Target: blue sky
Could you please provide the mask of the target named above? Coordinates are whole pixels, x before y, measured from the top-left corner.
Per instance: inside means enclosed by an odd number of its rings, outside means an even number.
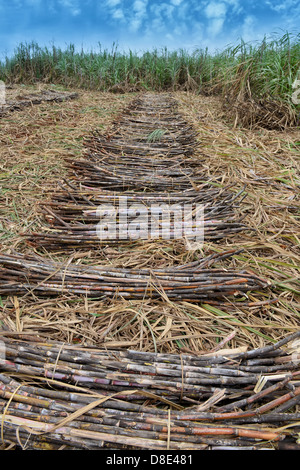
[[[169,50],[183,48],[191,52],[197,48],[208,48],[212,52],[216,49],[221,49],[229,44],[236,44],[242,37],[246,42],[259,40],[274,33],[282,35],[286,32],[300,33],[300,0],[255,0],[251,1],[229,0],[102,0],[0,0],[0,58],[11,54],[15,47],[21,42],[37,41],[40,45],[50,46],[54,44],[63,48],[71,42],[78,48],[98,50],[98,42],[105,48],[111,49],[113,42],[117,43],[119,50],[131,50],[138,52],[166,46]]]

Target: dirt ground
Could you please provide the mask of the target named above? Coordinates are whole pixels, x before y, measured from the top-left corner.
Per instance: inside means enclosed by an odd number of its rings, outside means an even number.
[[[300,289],[299,285],[300,253],[299,187],[300,183],[300,137],[299,128],[278,131],[259,128],[252,130],[236,127],[223,109],[220,98],[203,96],[185,92],[177,92],[173,95],[178,101],[180,111],[198,132],[199,145],[197,152],[199,163],[211,178],[221,176],[223,185],[231,185],[237,191],[245,186],[247,194],[242,210],[247,224],[256,230],[248,233],[242,233],[216,244],[205,243],[202,253],[220,252],[229,247],[236,249],[243,248],[243,252],[226,261],[226,266],[251,269],[272,283],[271,287],[265,291],[252,293],[239,305],[228,302],[220,306],[162,301],[92,301],[86,297],[63,296],[56,299],[22,298],[10,297],[1,299],[0,319],[1,327],[24,335],[109,348],[123,347],[148,351],[189,352],[209,351],[222,343],[231,348],[243,347],[252,348],[272,343],[299,329],[300,311]],[[134,94],[113,94],[78,90],[78,99],[56,103],[42,103],[3,115],[0,119],[0,221],[1,252],[31,252],[21,234],[46,225],[39,212],[38,203],[44,198],[48,188],[54,187],[67,171],[64,158],[79,158],[84,149],[83,139],[96,129],[104,133],[114,119],[133,98]],[[118,263],[124,266],[144,266],[191,257],[180,242],[165,241],[159,246],[143,241],[131,254],[109,246],[103,253],[78,251],[71,258],[79,263],[84,259],[92,263]],[[9,89],[7,99],[22,97],[35,88],[22,86]],[[65,253],[56,253],[56,257],[64,257]]]

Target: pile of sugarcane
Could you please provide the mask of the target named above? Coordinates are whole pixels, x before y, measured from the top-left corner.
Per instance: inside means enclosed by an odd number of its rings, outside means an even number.
[[[106,266],[94,266],[57,262],[38,257],[19,254],[13,255],[0,254],[0,295],[10,295],[31,293],[49,296],[67,293],[87,295],[92,298],[111,297],[121,297],[127,299],[164,298],[180,300],[184,299],[193,302],[204,301],[210,299],[223,299],[228,296],[232,296],[267,287],[269,283],[251,272],[243,271],[237,272],[220,268],[210,268],[211,264],[232,255],[232,251],[219,254],[200,261],[184,265],[158,269],[154,268],[135,269]]]
[[[42,90],[44,91],[24,95],[15,100],[7,100],[5,104],[0,105],[0,116],[12,111],[21,110],[26,107],[29,107],[33,105],[40,104],[43,102],[59,102],[71,99],[74,99],[78,97],[78,94],[74,92],[64,92],[53,90]]]
[[[48,224],[47,230],[25,234],[26,240],[30,245],[42,247],[51,250],[67,249],[85,246],[99,248],[99,244],[124,242],[140,239],[173,239],[184,238],[188,240],[218,240],[242,231],[250,230],[241,220],[237,220],[235,211],[245,196],[242,190],[236,194],[226,189],[220,189],[205,183],[196,191],[192,189],[179,193],[113,192],[75,186],[67,181],[65,185],[52,192],[48,200],[39,204],[40,210]],[[113,214],[112,226],[110,231],[100,236],[97,229],[100,223],[103,223],[103,215],[107,209]],[[119,234],[123,223],[123,235]]]
[[[136,190],[140,191],[145,190],[166,192],[164,191],[181,191],[189,189],[194,185],[201,184],[204,178],[202,173],[197,176],[192,168],[171,166],[171,162],[164,169],[159,162],[159,166],[152,162],[152,165],[135,165],[131,163],[122,162],[108,163],[105,157],[98,161],[94,161],[90,159],[72,161],[68,162],[73,171],[73,177],[83,185],[87,187],[95,187],[113,191]]]
[[[96,131],[85,141],[85,145],[88,150],[87,155],[97,157],[107,155],[132,155],[144,157],[146,156],[155,158],[160,157],[175,158],[192,155],[197,144],[196,139],[196,133],[192,126],[188,124],[179,112],[177,102],[168,94],[158,94],[146,93],[131,102],[130,104],[114,122],[109,131],[105,136]]]
[[[11,335],[1,335],[2,346],[0,384],[1,430],[2,442],[28,449],[57,449],[63,445],[68,449],[91,449],[107,448],[179,450],[219,449],[299,449],[300,413],[296,410],[300,400],[299,331],[272,345],[247,351],[221,350],[216,353],[206,353],[202,355],[170,354],[85,348],[63,343],[43,343],[36,339],[31,341],[16,339]]]
[[[172,191],[189,189],[194,184],[203,180],[203,172],[194,170],[199,163],[187,158],[193,154],[197,143],[196,138],[196,133],[177,111],[177,103],[168,95],[145,94],[132,102],[119,118],[115,120],[110,129],[104,136],[96,131],[85,140],[85,158],[76,160],[66,160],[73,172],[73,176],[85,186],[96,187],[114,191],[131,190]]]

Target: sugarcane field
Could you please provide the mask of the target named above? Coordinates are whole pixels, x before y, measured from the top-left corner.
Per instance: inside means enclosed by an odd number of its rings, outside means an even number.
[[[0,102],[0,354],[1,450],[177,451],[187,456],[189,451],[210,450],[300,450],[300,418],[300,159],[299,104],[252,93],[252,61],[238,62],[235,76],[225,83],[224,78],[202,83],[192,72],[171,83],[146,83],[146,77],[108,83],[90,83],[72,75],[29,78],[37,62],[24,62],[24,73],[17,67],[13,75],[5,74],[5,101]],[[300,64],[299,36],[294,48],[294,72]]]

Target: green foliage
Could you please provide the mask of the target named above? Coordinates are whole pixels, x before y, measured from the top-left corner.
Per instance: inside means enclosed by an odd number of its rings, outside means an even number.
[[[154,90],[159,91],[184,89],[199,92],[229,94],[227,93],[246,94],[257,98],[271,96],[287,102],[291,101],[293,83],[300,69],[300,34],[294,35],[287,33],[280,37],[273,37],[256,44],[246,44],[242,39],[239,45],[227,47],[224,51],[211,54],[206,50],[199,49],[190,54],[184,50],[170,51],[166,49],[147,51],[140,55],[133,52],[119,52],[115,43],[110,50],[103,49],[99,43],[97,51],[77,51],[72,43],[63,50],[55,46],[42,48],[35,42],[20,44],[16,49],[12,57],[0,62],[0,79],[9,83],[32,83],[39,81],[89,89],[95,89],[103,91],[112,90],[116,87],[122,87],[124,91],[137,90]]]
[[[147,140],[148,143],[152,143],[156,142],[161,141],[161,140],[163,136],[167,131],[162,129],[156,129],[148,135]]]

